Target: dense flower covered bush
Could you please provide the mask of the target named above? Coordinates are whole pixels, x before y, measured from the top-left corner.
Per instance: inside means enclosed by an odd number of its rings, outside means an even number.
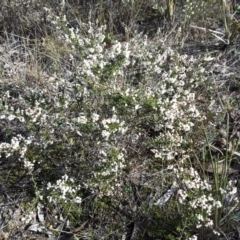
[[[154,219],[152,234],[159,234],[156,227],[166,211],[179,211],[176,218],[172,217],[183,237],[187,238],[206,228],[219,235],[214,223],[213,213],[223,205],[210,183],[200,177],[192,161],[193,157],[192,146],[196,144],[193,138],[195,129],[207,119],[197,106],[197,90],[208,84],[206,70],[196,58],[178,54],[166,45],[158,34],[153,40],[139,33],[127,43],[112,39],[109,43],[106,38],[106,28],[89,22],[77,28],[67,28],[67,21],[54,16],[47,8],[49,18],[56,30],[55,37],[55,47],[58,51],[55,56],[61,56],[53,61],[46,60],[49,65],[45,72],[40,72],[40,76],[35,84],[26,77],[29,65],[27,61],[13,74],[6,64],[1,67],[1,74],[6,80],[15,75],[16,81],[12,80],[3,84],[0,103],[1,111],[0,121],[10,125],[12,121],[25,130],[16,132],[9,130],[0,143],[0,150],[5,159],[13,159],[21,164],[25,172],[30,176],[34,186],[35,199],[50,209],[60,209],[72,228],[82,223],[91,216],[96,221],[91,223],[93,227],[83,231],[84,239],[95,237],[106,239],[123,236],[125,226],[130,222],[146,215]],[[166,202],[160,206],[158,201],[173,184],[176,184],[175,191]],[[45,39],[40,48],[43,55],[50,47],[51,39]],[[184,219],[177,219],[178,214],[186,210]],[[162,205],[169,205],[172,209],[163,209]]]

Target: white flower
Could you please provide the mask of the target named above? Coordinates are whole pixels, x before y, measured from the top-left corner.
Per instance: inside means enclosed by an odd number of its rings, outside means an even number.
[[[111,133],[105,130],[102,131],[102,136],[107,139],[109,138],[110,134]]]
[[[218,207],[216,208],[221,208],[222,207],[222,203],[219,201],[215,201],[214,204],[214,206]]]
[[[102,150],[101,149],[99,153],[105,157],[107,156],[106,152]]]
[[[204,220],[202,215],[201,214],[197,214],[196,217],[198,220],[203,221]]]
[[[192,237],[188,238],[188,240],[198,240],[197,235],[193,235]]]
[[[13,121],[11,120],[15,119],[15,116],[13,115],[9,115],[8,118],[8,120]]]
[[[213,220],[210,219],[209,218],[205,224],[205,227],[212,227],[213,225]]]
[[[93,122],[95,122],[99,120],[99,115],[95,113],[94,114],[93,112],[92,117]]]
[[[92,48],[90,48],[88,49],[90,53],[94,53],[94,49]]]
[[[135,110],[137,110],[141,108],[142,107],[138,104],[136,105],[135,106]]]
[[[120,127],[119,130],[121,133],[121,134],[125,134],[127,132],[128,128],[127,126],[126,128]]]
[[[186,124],[181,124],[184,131],[186,132],[190,131],[191,128],[190,125]]]
[[[77,118],[77,122],[82,124],[86,124],[87,122],[87,118],[85,116],[81,116]]]
[[[117,158],[120,160],[124,160],[124,156],[123,153],[120,153]]]
[[[215,230],[213,230],[213,233],[216,235],[220,236],[220,233]]]
[[[22,139],[21,135],[18,135],[18,139],[17,137],[13,137],[11,140],[12,149],[15,150],[19,149],[20,147],[19,143],[19,139]]]
[[[76,197],[73,201],[76,203],[80,204],[82,201],[83,200],[79,197]]]

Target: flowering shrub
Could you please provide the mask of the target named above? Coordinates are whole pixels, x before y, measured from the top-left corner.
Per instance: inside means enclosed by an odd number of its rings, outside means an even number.
[[[137,35],[128,42],[113,41],[107,43],[105,26],[98,27],[92,23],[73,29],[66,29],[67,22],[52,15],[47,8],[49,19],[56,28],[55,45],[62,49],[62,56],[50,65],[42,80],[35,85],[24,79],[25,85],[17,84],[21,90],[15,95],[13,91],[14,80],[3,84],[0,104],[2,111],[0,119],[10,125],[13,120],[25,128],[21,135],[13,132],[4,132],[5,137],[0,144],[0,152],[7,159],[12,158],[21,163],[34,182],[36,198],[44,204],[63,207],[66,218],[70,218],[67,209],[74,208],[80,211],[71,218],[72,227],[83,221],[89,215],[98,220],[92,230],[94,234],[103,238],[108,234],[119,238],[123,233],[123,225],[152,211],[149,196],[155,200],[165,192],[162,183],[169,185],[176,181],[180,184],[176,196],[169,201],[179,202],[179,207],[187,210],[184,220],[178,220],[185,222],[189,219],[187,237],[198,228],[210,227],[214,232],[212,215],[215,209],[223,206],[213,191],[211,185],[200,177],[198,172],[188,165],[191,160],[193,128],[206,119],[196,106],[196,90],[204,86],[207,81],[205,69],[200,65],[196,66],[194,57],[182,56],[165,46],[165,42],[158,36],[150,40],[141,34]],[[130,176],[133,169],[140,175],[144,172],[149,175],[149,179],[134,184]],[[155,174],[166,170],[170,172],[167,178],[162,174],[154,179]],[[51,69],[56,69],[56,62],[59,66],[58,72],[53,73]],[[43,53],[48,47],[46,41],[42,47]],[[157,211],[164,212],[160,207]],[[98,231],[100,227],[105,230]],[[114,222],[110,226],[109,221]]]

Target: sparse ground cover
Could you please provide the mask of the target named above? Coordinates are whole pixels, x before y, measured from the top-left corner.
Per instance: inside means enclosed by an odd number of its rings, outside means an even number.
[[[0,21],[1,36],[0,53],[0,146],[1,234],[1,239],[229,239],[239,239],[239,172],[240,168],[239,157],[239,99],[240,93],[238,31],[239,6],[233,1],[150,1],[62,1],[58,4],[54,1],[20,1],[2,1]]]

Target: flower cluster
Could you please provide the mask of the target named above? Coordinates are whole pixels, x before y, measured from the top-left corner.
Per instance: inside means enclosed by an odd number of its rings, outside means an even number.
[[[180,204],[187,206],[189,212],[191,212],[195,215],[196,223],[196,228],[200,228],[204,227],[212,229],[214,232],[214,223],[212,217],[214,210],[222,208],[222,203],[218,200],[220,196],[213,196],[213,192],[212,185],[207,182],[207,181],[202,179],[199,174],[195,169],[191,167],[192,168],[186,169],[181,168],[179,169],[174,169],[174,171],[177,175],[177,177],[181,178],[182,186],[183,187],[178,190],[178,194],[177,198]]]
[[[49,202],[55,202],[55,203],[62,200],[66,202],[69,201],[80,204],[82,200],[81,197],[77,196],[77,192],[82,188],[80,186],[76,186],[75,182],[73,178],[69,178],[69,176],[65,174],[66,175],[63,175],[61,179],[57,180],[55,184],[49,183],[48,182],[46,190],[51,193],[47,197]]]

